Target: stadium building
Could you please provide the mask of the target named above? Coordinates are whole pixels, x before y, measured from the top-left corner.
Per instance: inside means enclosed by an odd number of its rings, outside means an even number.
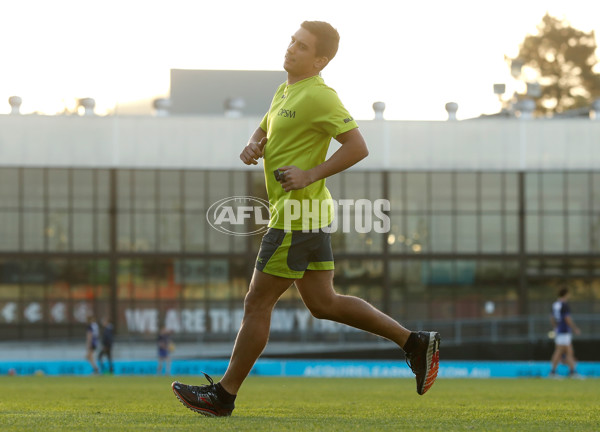
[[[82,100],[88,114],[52,116],[18,115],[18,101],[13,99],[14,114],[0,116],[0,339],[18,341],[82,340],[87,315],[113,316],[120,341],[153,341],[162,323],[174,329],[176,342],[205,343],[232,342],[241,321],[243,302],[261,238],[260,234],[244,235],[264,228],[264,218],[255,204],[266,197],[262,168],[242,165],[238,155],[268,107],[269,100],[257,102],[252,94],[221,94],[220,108],[197,92],[190,105],[188,88],[222,89],[233,77],[198,71],[196,76],[173,70],[170,100],[156,100],[154,115],[94,116],[92,100]],[[352,203],[338,208],[338,219],[351,228],[333,233],[337,291],[361,296],[408,327],[440,331],[447,349],[472,353],[469,357],[488,355],[474,349],[482,340],[511,345],[530,357],[552,345],[548,337],[550,306],[562,284],[572,287],[571,306],[582,333],[578,341],[597,339],[600,317],[600,116],[535,120],[524,110],[520,116],[437,122],[385,121],[379,108],[376,119],[358,122],[370,150],[369,157],[348,171],[326,180],[335,201]],[[371,335],[311,317],[294,288],[281,298],[273,315],[271,341],[297,345],[327,346],[329,350],[386,350],[391,345]],[[389,231],[367,229],[371,208],[364,201],[389,200]],[[214,224],[214,207],[229,197],[244,197],[231,202],[241,224],[229,219],[234,236]],[[275,72],[244,79],[241,88],[272,89],[286,78]],[[330,154],[338,147],[333,141]]]

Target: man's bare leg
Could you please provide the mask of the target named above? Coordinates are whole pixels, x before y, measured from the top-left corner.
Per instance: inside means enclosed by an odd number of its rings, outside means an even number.
[[[307,271],[302,279],[295,282],[305,304],[316,318],[332,320],[341,323],[375,334],[393,341],[404,350],[411,369],[415,375],[418,395],[423,395],[430,389],[436,380],[439,369],[439,353],[440,335],[436,332],[412,332],[405,328],[393,319],[358,297],[342,295],[336,293],[333,286],[333,271]]]
[[[573,346],[569,345],[566,350],[566,354],[565,361],[567,364],[569,368],[571,374],[574,374],[576,370],[576,363]]]
[[[402,348],[407,342],[410,332],[393,319],[358,297],[342,295],[336,293],[333,286],[333,270],[324,271],[306,271],[302,279],[298,279],[295,283],[305,304],[316,318],[332,320],[341,323],[384,337],[396,343]]]
[[[561,360],[562,356],[566,353],[566,348],[568,347],[561,345],[556,345],[555,348],[553,355],[551,359],[551,367],[553,372],[556,371],[558,365]]]
[[[278,299],[289,287],[293,283],[293,279],[284,278],[270,275],[255,269],[249,290],[246,296],[244,306],[244,315],[241,326],[238,332],[228,368],[220,382],[224,389],[232,395],[236,394],[258,358],[264,350],[268,340],[270,329],[271,313]]]

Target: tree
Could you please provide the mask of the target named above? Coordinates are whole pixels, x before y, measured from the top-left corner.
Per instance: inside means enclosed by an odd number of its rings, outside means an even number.
[[[600,97],[600,74],[594,72],[594,67],[598,62],[595,53],[597,46],[595,39],[594,31],[587,33],[571,27],[567,21],[558,19],[546,14],[537,28],[538,33],[534,35],[527,35],[521,44],[517,58],[507,58],[506,61],[519,63],[535,72],[540,91],[536,99],[536,115],[544,116],[569,110],[589,106],[593,100]]]

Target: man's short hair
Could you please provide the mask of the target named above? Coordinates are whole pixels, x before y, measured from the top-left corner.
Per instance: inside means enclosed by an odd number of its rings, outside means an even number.
[[[569,290],[567,287],[564,287],[560,289],[558,293],[558,297],[563,297],[568,294]]]
[[[326,22],[320,21],[304,21],[301,25],[301,27],[308,31],[317,38],[316,51],[316,56],[326,56],[330,62],[335,56],[338,49],[340,37],[336,29]]]

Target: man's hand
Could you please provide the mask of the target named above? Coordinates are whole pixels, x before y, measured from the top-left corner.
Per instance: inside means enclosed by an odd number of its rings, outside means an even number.
[[[258,142],[252,142],[248,143],[240,155],[240,159],[247,165],[255,165],[259,164],[257,160],[263,157],[264,153],[264,148],[268,138],[264,137]]]
[[[283,173],[283,181],[280,182],[284,190],[287,192],[304,188],[312,183],[309,173],[295,166],[285,166],[278,169]]]

